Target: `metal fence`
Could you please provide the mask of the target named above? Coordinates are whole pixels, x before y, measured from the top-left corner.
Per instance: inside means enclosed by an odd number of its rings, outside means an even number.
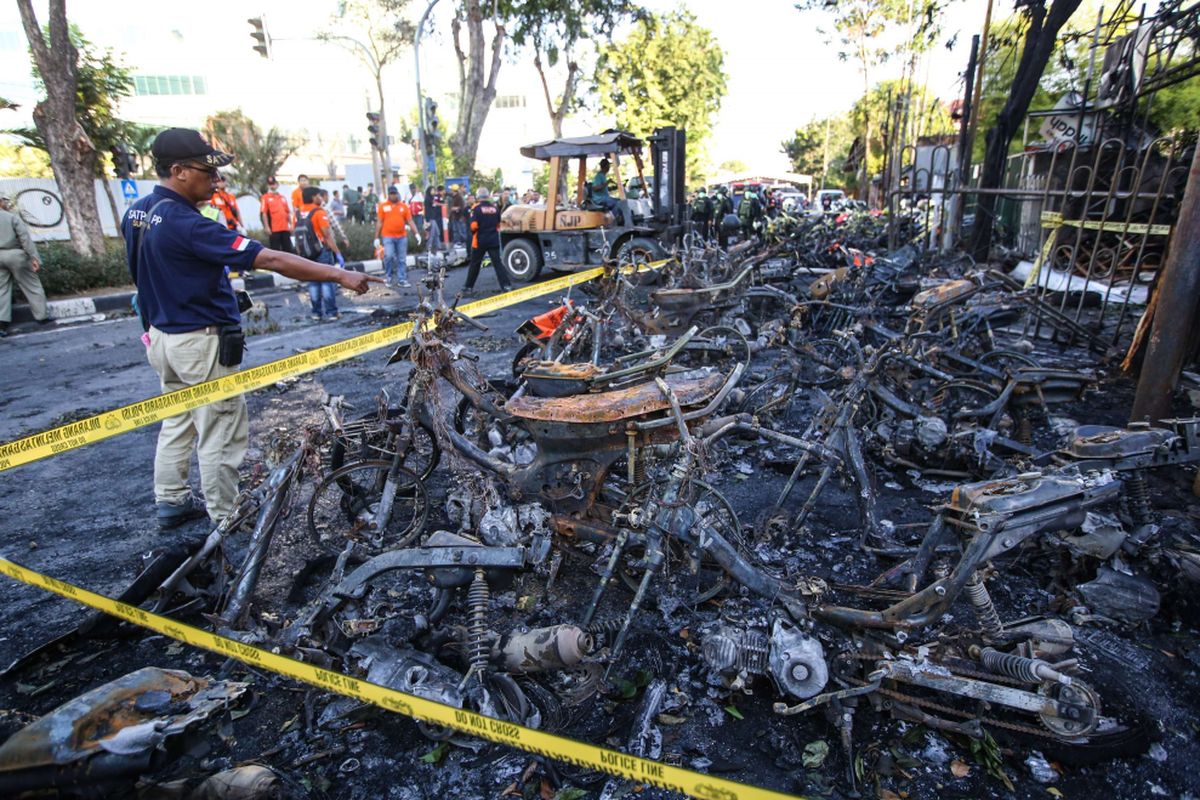
[[[1193,145],[1180,138],[1156,138],[1150,135],[1149,111],[1159,90],[1200,73],[1200,55],[1192,35],[1200,25],[1200,6],[1165,3],[1160,15],[1131,24],[1125,11],[1097,24],[1089,70],[1082,94],[1068,94],[1053,108],[1031,112],[1026,120],[1023,151],[1009,156],[1003,187],[983,190],[976,185],[978,168],[960,169],[958,143],[949,142],[896,146],[887,203],[896,230],[920,230],[921,241],[915,243],[928,252],[948,252],[971,240],[977,200],[986,193],[996,197],[990,252],[1004,261],[1017,264],[1010,275],[1032,290],[1039,301],[1026,333],[1033,336],[1073,340],[1084,336],[1096,350],[1105,351],[1129,342],[1166,254],[1186,183]],[[1102,54],[1104,63],[1093,81],[1093,68]]]

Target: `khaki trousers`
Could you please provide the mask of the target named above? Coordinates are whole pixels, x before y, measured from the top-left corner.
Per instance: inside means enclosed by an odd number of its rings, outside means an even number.
[[[47,307],[45,294],[39,277],[32,269],[30,259],[22,249],[0,249],[0,322],[11,322],[12,314],[12,285],[14,281],[21,290],[29,304],[33,317],[37,320],[47,319]]]
[[[248,449],[248,415],[244,396],[238,396],[208,404],[163,421],[158,439],[154,469],[155,497],[157,502],[182,503],[190,494],[188,479],[192,448],[196,449],[202,488],[210,518],[216,523],[231,513],[238,493],[239,469]],[[218,336],[202,331],[177,334],[165,333],[151,326],[148,360],[159,376],[163,392],[173,391],[236,372],[238,368],[221,366],[218,362]]]

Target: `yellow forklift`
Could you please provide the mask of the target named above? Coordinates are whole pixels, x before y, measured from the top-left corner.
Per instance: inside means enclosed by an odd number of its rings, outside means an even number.
[[[536,204],[514,204],[504,211],[499,225],[503,256],[508,271],[516,280],[533,281],[544,268],[568,272],[591,268],[613,258],[625,263],[661,259],[682,236],[687,213],[685,190],[686,134],[682,129],[659,128],[645,142],[627,132],[612,130],[593,136],[556,139],[521,147],[522,156],[549,162],[549,195]],[[623,214],[605,210],[591,199],[592,180],[601,158],[610,161],[611,196],[629,206],[632,225],[627,225]],[[650,151],[650,176],[642,157],[646,143]],[[567,189],[574,175],[574,193]]]

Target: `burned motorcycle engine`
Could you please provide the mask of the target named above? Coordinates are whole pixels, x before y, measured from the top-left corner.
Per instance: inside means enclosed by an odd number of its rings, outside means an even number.
[[[828,669],[820,642],[795,628],[785,626],[782,621],[776,621],[769,637],[761,631],[740,629],[724,625],[705,638],[702,644],[702,655],[710,668],[721,674],[738,676],[737,686],[748,675],[770,675],[782,693],[805,700],[819,693],[828,682]]]
[[[765,675],[768,667],[769,649],[769,638],[760,631],[739,629],[729,626],[723,626],[704,639],[702,646],[702,655],[710,668],[717,672],[733,674],[744,672],[749,675]]]
[[[945,422],[938,417],[926,416],[916,419],[905,419],[891,426],[881,425],[878,432],[890,441],[895,452],[902,457],[911,459],[928,457],[935,453],[947,442],[948,430]]]

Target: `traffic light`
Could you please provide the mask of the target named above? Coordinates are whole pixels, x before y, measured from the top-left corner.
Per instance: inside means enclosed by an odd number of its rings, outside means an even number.
[[[426,97],[425,102],[426,146],[429,151],[433,152],[440,137],[440,121],[437,114],[438,104],[433,98]]]
[[[111,153],[114,166],[114,171],[119,179],[130,179],[139,169],[137,157],[132,153],[122,144],[117,144],[112,148]]]
[[[376,112],[367,112],[366,114],[368,121],[369,142],[372,148],[379,150],[383,149],[385,140],[383,133],[381,115]]]
[[[260,16],[247,19],[252,28],[251,36],[257,42],[252,48],[264,58],[270,59],[271,40],[265,24],[265,16]]]

